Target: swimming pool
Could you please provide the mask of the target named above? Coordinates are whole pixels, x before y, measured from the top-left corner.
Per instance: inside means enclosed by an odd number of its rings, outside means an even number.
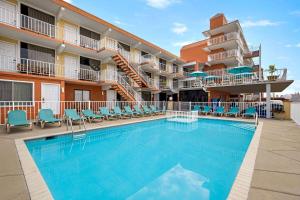
[[[226,199],[237,174],[255,130],[254,124],[233,121],[202,119],[192,123],[186,123],[170,122],[164,119],[88,131],[87,136],[74,139],[72,134],[26,141],[27,146],[44,179],[47,184],[52,195],[56,200],[69,199],[178,199]]]

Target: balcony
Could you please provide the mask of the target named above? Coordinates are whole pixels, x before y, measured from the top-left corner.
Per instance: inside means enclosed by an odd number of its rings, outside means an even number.
[[[44,76],[50,76],[52,77],[57,76],[55,75],[59,73],[59,68],[61,68],[61,66],[54,63],[46,62],[38,60],[33,60],[25,58],[19,58],[2,55],[0,55],[0,71],[11,72],[15,72],[25,74],[37,75]]]
[[[108,57],[110,57],[117,54],[118,52],[118,41],[108,37],[104,37],[100,39],[100,47],[98,55],[100,56],[100,59],[104,59]]]
[[[266,69],[263,74],[260,75],[258,71],[252,73],[236,74],[231,74],[226,71],[228,70],[216,70],[206,71],[206,72],[208,76],[205,78],[196,78],[193,80],[184,80],[180,81],[179,88],[184,89],[201,88],[205,87],[209,88],[210,87],[231,86],[248,85],[267,82],[279,82],[286,81],[287,73],[287,69],[277,69],[274,73],[270,74]]]
[[[62,65],[38,60],[34,60],[25,58],[20,58],[12,57],[4,55],[0,55],[0,71],[5,72],[19,73],[26,75],[32,75],[52,77],[57,77],[64,78],[72,80],[80,80],[96,82],[100,80],[100,72],[98,71],[87,69],[80,68],[79,71],[74,69],[72,73],[65,71],[67,69]]]
[[[96,82],[100,81],[100,71],[96,71],[91,69],[87,69],[91,67],[90,66],[82,65],[80,65],[79,73],[78,78],[79,80],[83,80],[88,81]]]
[[[140,56],[140,64],[144,70],[146,70],[154,73],[158,73],[159,71],[159,66],[155,56],[154,56],[150,54],[146,54],[148,55],[144,55]]]
[[[240,39],[240,37],[238,33],[236,32],[231,32],[229,33],[215,37],[213,37],[209,39],[207,44],[209,45],[207,46],[211,46],[221,44],[231,40],[236,40]]]
[[[96,50],[98,51],[100,48],[100,40],[96,40],[82,35],[80,35],[80,46],[91,49]]]
[[[45,22],[41,20],[35,19],[37,18],[30,17],[26,15],[20,14],[20,28],[34,32],[40,34],[45,35],[50,37],[55,38],[56,33],[56,29],[55,25]]]
[[[151,89],[151,90],[155,91],[159,90],[159,83],[156,79],[150,78],[149,77],[149,82],[150,84],[149,85]]]
[[[178,67],[179,66],[173,66],[172,75],[173,78],[181,78],[185,77],[183,69]]]
[[[208,63],[209,65],[218,64],[222,63],[228,65],[232,65],[232,66],[240,64],[238,63],[243,63],[242,55],[241,54],[239,49],[231,49],[233,50],[229,50],[217,53],[211,54],[208,57]]]

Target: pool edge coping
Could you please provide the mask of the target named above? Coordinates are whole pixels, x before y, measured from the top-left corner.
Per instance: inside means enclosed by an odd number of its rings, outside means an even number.
[[[50,133],[46,134],[15,139],[15,143],[17,151],[21,165],[22,170],[24,174],[25,180],[29,193],[30,199],[33,200],[54,200],[54,199],[46,183],[30,153],[25,143],[26,140],[36,139],[51,136],[55,136],[68,134],[72,133],[69,130],[61,132],[55,133]],[[119,126],[138,123],[166,118],[165,114],[164,116],[158,116],[154,118],[149,118],[141,119],[138,121],[129,121],[122,122],[118,124],[110,124],[102,126],[87,128],[86,131],[106,128]],[[84,131],[82,130],[75,130],[74,133]]]
[[[54,200],[54,199],[46,183],[30,153],[25,143],[26,140],[36,139],[51,136],[56,136],[68,134],[72,133],[68,130],[63,132],[43,134],[44,135],[31,136],[15,139],[15,143],[17,151],[21,165],[24,175],[26,184],[28,189],[31,200]],[[243,161],[237,176],[236,177],[233,186],[232,185],[228,199],[236,199],[236,197],[240,197],[239,193],[241,192],[245,193],[245,186],[241,185],[239,180],[237,183],[237,179],[239,176],[242,181],[244,181],[241,173],[241,169],[243,168],[242,173],[247,172],[247,166],[244,166],[245,158],[248,157],[248,153],[249,149],[253,147],[252,143],[254,139],[253,137],[251,142],[249,146]],[[141,119],[138,121],[128,121],[122,122],[118,124],[110,124],[102,126],[92,127],[86,129],[86,131],[105,128],[114,127],[131,124],[167,118],[163,115],[158,117]],[[227,119],[226,118],[212,117],[198,116],[198,118],[224,120],[229,120],[243,122],[254,122],[246,119],[233,118]],[[248,181],[250,180],[248,191],[246,197],[243,199],[247,199],[248,194],[250,187],[252,176],[254,169],[254,165],[256,157],[256,153],[253,163],[253,169],[251,173],[251,177],[246,179],[245,180]],[[259,122],[256,130],[254,136],[255,137],[260,124],[262,128],[262,122]],[[74,133],[83,131],[81,130],[75,130]],[[259,137],[261,133],[260,130]],[[258,149],[258,143],[257,146]]]
[[[251,141],[249,145],[246,153],[237,175],[232,186],[229,194],[227,198],[229,200],[237,200],[235,199],[243,200],[247,200],[251,185],[257,154],[260,142],[261,134],[262,134],[263,122],[259,122],[256,128],[256,130]]]

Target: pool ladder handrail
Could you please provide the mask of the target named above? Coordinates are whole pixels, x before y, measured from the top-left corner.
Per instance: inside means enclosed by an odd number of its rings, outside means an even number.
[[[258,113],[256,111],[255,116],[255,126],[257,127],[259,122],[258,119]]]
[[[72,121],[69,117],[67,120],[67,131],[68,129],[70,124],[71,128],[71,132],[74,136],[74,131]],[[82,115],[80,119],[79,127],[81,130],[81,122],[83,124],[84,132],[86,132],[87,131],[84,118],[83,117]]]

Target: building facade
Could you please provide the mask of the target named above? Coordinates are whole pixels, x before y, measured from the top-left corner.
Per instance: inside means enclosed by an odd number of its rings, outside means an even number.
[[[182,68],[183,60],[163,49],[103,20],[61,0],[45,0],[41,1],[31,0],[10,0],[6,1],[0,0],[0,101],[116,101],[166,100],[168,94],[178,93],[178,79],[184,77]]]
[[[180,55],[186,62],[183,66],[184,74],[189,74],[194,71],[198,71],[205,72],[206,76],[196,78],[192,76],[181,80],[179,85],[180,91],[180,99],[184,101],[245,101],[249,100],[254,101],[259,100],[266,91],[269,86],[272,92],[282,92],[292,81],[286,80],[287,69],[277,69],[270,74],[268,70],[263,70],[261,63],[261,46],[253,47],[248,46],[240,24],[238,20],[228,22],[224,14],[220,13],[210,18],[209,29],[203,32],[206,39],[185,46],[181,48]],[[240,67],[245,66],[251,69],[251,73],[230,74],[229,70],[235,67]]]

